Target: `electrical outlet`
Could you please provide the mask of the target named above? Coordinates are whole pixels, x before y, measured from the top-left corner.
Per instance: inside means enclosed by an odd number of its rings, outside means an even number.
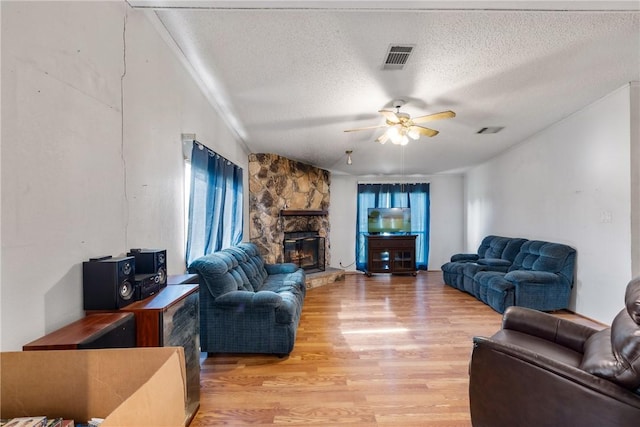
[[[612,212],[610,211],[603,211],[601,212],[600,221],[602,223],[612,223]]]

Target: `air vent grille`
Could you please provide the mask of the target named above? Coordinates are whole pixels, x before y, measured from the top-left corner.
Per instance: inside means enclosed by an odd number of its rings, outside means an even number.
[[[407,62],[414,48],[414,45],[391,45],[386,55],[385,61],[383,65],[383,69],[390,70],[402,70]]]
[[[493,126],[495,127],[484,127],[477,131],[477,134],[494,134],[499,132],[505,128],[503,127],[497,127]]]

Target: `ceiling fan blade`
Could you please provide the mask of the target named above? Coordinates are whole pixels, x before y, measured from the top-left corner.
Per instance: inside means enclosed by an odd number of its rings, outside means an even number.
[[[395,112],[387,110],[379,110],[378,112],[384,116],[388,122],[395,123],[399,123],[401,119],[397,116]]]
[[[444,111],[437,113],[431,114],[413,118],[411,120],[415,123],[430,121],[443,119],[452,118],[456,116],[456,115],[453,111],[447,110],[448,111]]]
[[[381,125],[377,126],[374,126],[358,128],[352,129],[344,130],[344,132],[352,132],[364,130],[375,129],[380,128],[387,127],[387,125]]]
[[[440,131],[420,126],[414,125],[409,128],[410,130],[414,130],[418,132],[422,135],[429,136],[427,137],[432,137],[438,134],[439,132]]]
[[[378,142],[381,144],[385,144],[389,138],[388,134],[385,132],[376,139],[376,142]]]

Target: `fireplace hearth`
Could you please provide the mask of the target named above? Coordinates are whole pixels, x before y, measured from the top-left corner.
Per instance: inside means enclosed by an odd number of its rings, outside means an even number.
[[[325,270],[325,238],[320,236],[317,231],[308,231],[302,232],[285,232],[283,244],[284,262],[293,263],[307,272],[316,272]]]

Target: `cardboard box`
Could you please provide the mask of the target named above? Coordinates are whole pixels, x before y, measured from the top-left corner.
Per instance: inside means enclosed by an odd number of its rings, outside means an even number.
[[[0,418],[44,415],[51,418],[60,417],[85,423],[92,418],[106,418],[101,427],[116,426],[120,427],[139,426],[184,426],[186,421],[186,379],[184,349],[180,347],[155,347],[149,348],[104,349],[96,350],[67,350],[12,352],[0,353]]]

